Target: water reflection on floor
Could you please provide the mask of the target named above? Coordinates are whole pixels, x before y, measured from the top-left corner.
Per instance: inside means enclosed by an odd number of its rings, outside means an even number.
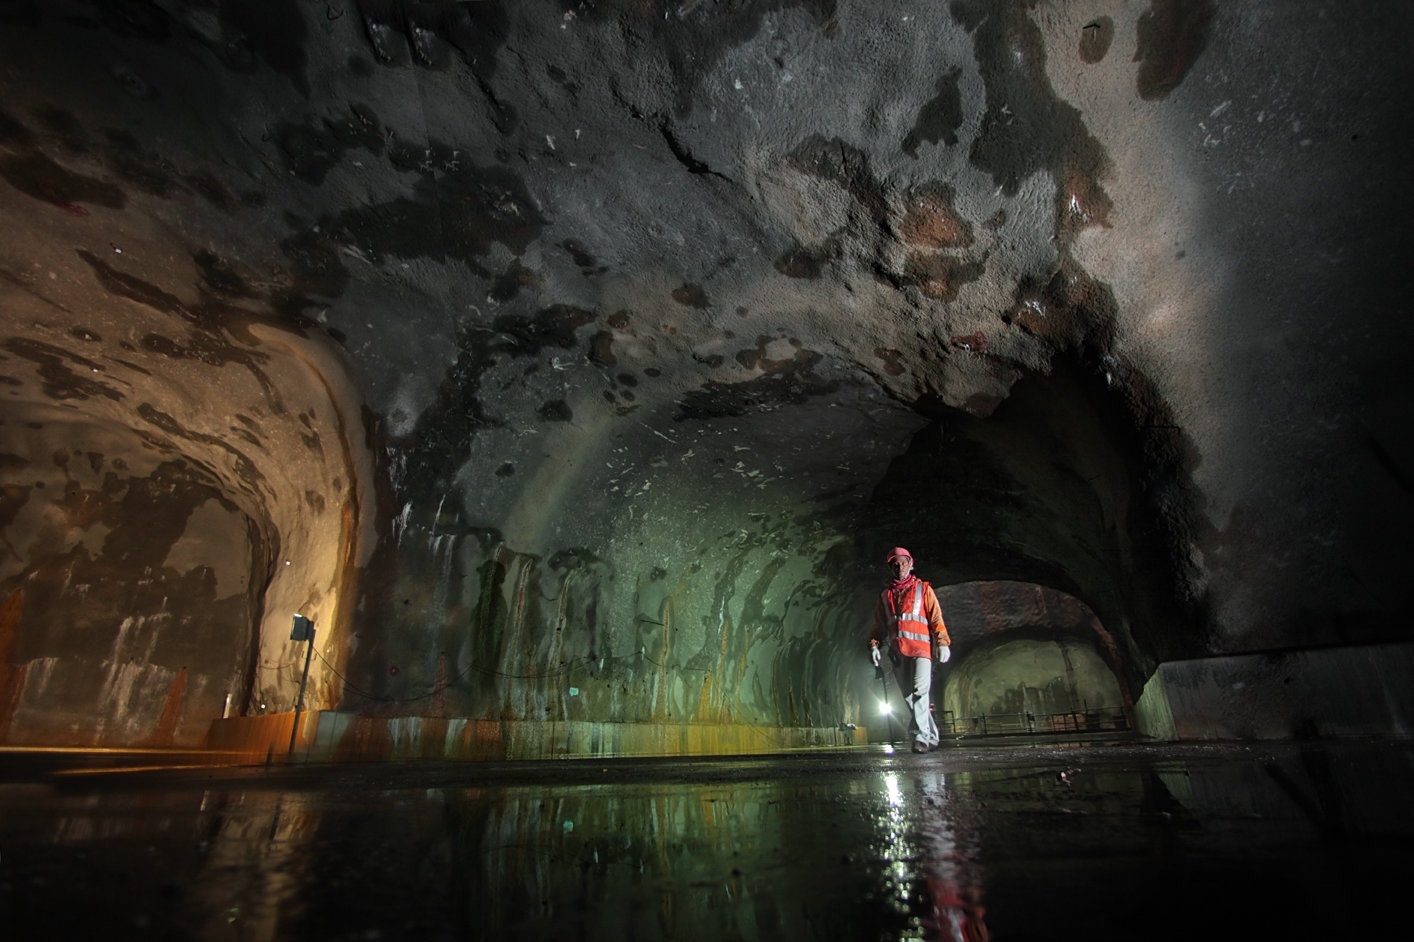
[[[1122,742],[949,748],[923,756],[870,749],[742,759],[155,770],[131,766],[150,757],[0,755],[0,939],[739,939],[743,940],[832,939],[1306,939],[1395,937],[1414,872],[1414,747],[1402,741],[1311,746],[1246,745],[1156,746]]]

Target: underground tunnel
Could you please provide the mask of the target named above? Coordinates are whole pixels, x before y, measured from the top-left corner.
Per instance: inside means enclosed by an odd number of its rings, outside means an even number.
[[[719,754],[878,740],[878,692],[863,645],[888,546],[907,545],[942,600],[957,657],[939,675],[936,708],[969,730],[1033,719],[1173,740],[1402,729],[1408,693],[1348,704],[1336,689],[1408,663],[1410,525],[1408,327],[1395,250],[1410,191],[1397,150],[1408,131],[1407,11],[1365,3],[1361,28],[1336,31],[1328,4],[1228,9],[1208,2],[891,4],[886,15],[824,0],[748,3],[8,2],[0,6],[6,64],[0,130],[3,528],[0,741],[15,746],[238,748],[271,754],[298,740],[307,758]],[[1329,718],[1265,687],[1275,678],[1331,700]],[[291,639],[294,615],[312,620],[313,640]]]
[[[0,0],[0,924],[31,938],[922,938],[1328,938],[1403,917],[1390,878],[1408,871],[1414,531],[1414,324],[1405,287],[1414,6],[1377,0],[947,0]],[[939,749],[912,755],[902,689],[869,658],[870,617],[900,545],[935,591],[948,633],[947,661],[929,665]]]

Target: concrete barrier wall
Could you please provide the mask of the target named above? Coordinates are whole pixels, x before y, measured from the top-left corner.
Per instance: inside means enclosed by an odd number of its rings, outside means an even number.
[[[1145,735],[1164,740],[1276,740],[1386,736],[1406,737],[1414,733],[1414,645],[1392,644],[1230,656],[1163,663],[1149,680],[1136,706],[1136,728]]]
[[[867,744],[866,729],[780,728],[738,725],[504,721],[438,717],[382,717],[336,712],[303,713],[292,759],[301,762],[356,762],[422,759],[479,760],[732,755],[767,754],[798,749],[860,745]],[[293,713],[216,720],[211,726],[207,747],[241,754],[252,762],[287,759]]]
[[[263,761],[274,758],[282,759],[290,752],[290,741],[294,712],[245,717],[236,717],[214,720],[210,727],[205,745],[209,749],[240,755],[251,761]],[[311,723],[318,714],[302,713],[300,719],[301,731],[308,731]]]

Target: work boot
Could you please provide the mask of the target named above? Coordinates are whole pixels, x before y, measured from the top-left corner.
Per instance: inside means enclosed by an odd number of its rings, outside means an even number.
[[[925,743],[921,741],[915,741],[911,750],[915,753],[927,753],[931,748]]]

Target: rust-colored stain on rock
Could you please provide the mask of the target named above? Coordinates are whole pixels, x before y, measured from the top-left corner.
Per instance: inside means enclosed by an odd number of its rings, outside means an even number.
[[[971,245],[973,241],[972,226],[957,214],[953,207],[954,195],[952,188],[945,184],[933,183],[917,187],[909,196],[899,230],[901,238],[910,245],[931,248],[956,248]]]

